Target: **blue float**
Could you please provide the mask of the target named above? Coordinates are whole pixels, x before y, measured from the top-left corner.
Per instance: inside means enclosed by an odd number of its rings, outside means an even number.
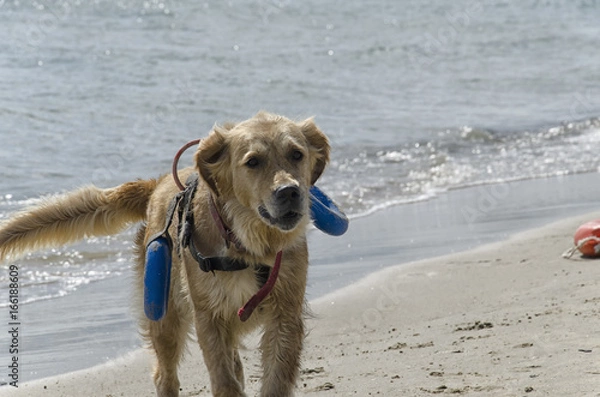
[[[150,320],[159,321],[166,313],[168,305],[171,266],[172,262],[171,255],[171,245],[168,239],[164,236],[159,236],[148,244],[146,252],[146,260],[144,278],[144,308],[145,314]]]
[[[330,235],[339,236],[343,234],[347,231],[349,223],[348,219],[346,216],[326,194],[316,186],[312,186],[310,189],[311,207],[311,217],[315,226],[322,231]]]

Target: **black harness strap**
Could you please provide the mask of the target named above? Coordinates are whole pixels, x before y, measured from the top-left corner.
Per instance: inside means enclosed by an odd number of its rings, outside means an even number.
[[[171,238],[168,232],[168,229],[171,225],[175,210],[177,209],[184,192],[179,192],[171,201],[167,210],[166,218],[164,228],[159,232],[155,234],[150,237],[149,242],[153,241],[160,237],[164,237],[167,240],[170,250],[172,249],[173,243]]]
[[[190,252],[193,258],[198,262],[200,269],[206,272],[218,270],[219,271],[233,271],[244,270],[250,266],[245,262],[240,260],[233,259],[226,257],[206,257],[202,256],[200,252],[196,248],[194,243],[192,239],[189,245]]]

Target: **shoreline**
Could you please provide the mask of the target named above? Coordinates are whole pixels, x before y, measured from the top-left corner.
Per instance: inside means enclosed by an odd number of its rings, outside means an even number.
[[[515,232],[597,209],[594,186],[598,173],[476,187],[449,192],[433,200],[388,208],[367,217],[354,219],[347,234],[340,237],[331,237],[313,230],[308,234],[311,259],[307,300],[313,301],[327,294],[344,288],[382,269],[423,259],[469,250],[486,244],[505,240]],[[91,367],[119,357],[140,347],[134,315],[130,306],[132,275],[128,275],[87,285],[75,292],[59,299],[43,301],[22,307],[25,327],[21,380],[25,382]]]
[[[449,191],[431,200],[390,207],[365,217],[360,217],[352,220],[348,232],[339,238],[320,234],[309,235],[309,245],[311,257],[308,292],[309,300],[338,289],[369,275],[373,270],[476,248],[484,244],[505,240],[513,234],[559,220],[595,211],[599,208],[595,186],[600,173],[588,173],[557,177],[507,182],[495,185],[482,185]]]
[[[521,395],[591,395],[600,381],[600,334],[594,333],[600,326],[600,268],[595,260],[561,258],[561,253],[572,244],[572,234],[578,225],[589,219],[600,218],[600,211],[558,221],[539,228],[517,233],[505,241],[482,245],[471,250],[385,268],[341,289],[311,301],[310,306],[315,315],[307,324],[310,331],[306,341],[301,378],[298,383],[297,395],[314,396],[326,391],[328,395],[428,395],[432,394]],[[79,395],[153,395],[153,384],[150,378],[151,354],[141,349],[97,367],[21,384],[18,390],[0,389],[0,395],[37,395],[49,397]],[[182,396],[209,395],[208,379],[199,349],[192,344],[181,369]],[[245,366],[247,391],[251,396],[258,392],[259,360],[255,337],[251,337],[242,357]]]

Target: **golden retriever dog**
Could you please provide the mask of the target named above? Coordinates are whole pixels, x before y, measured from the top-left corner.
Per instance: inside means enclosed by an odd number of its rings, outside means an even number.
[[[178,396],[180,385],[177,371],[189,332],[194,328],[208,370],[213,395],[227,397],[244,396],[244,374],[238,350],[243,336],[260,326],[263,331],[260,343],[263,372],[260,396],[278,397],[293,396],[305,331],[303,321],[308,262],[308,254],[305,230],[310,221],[309,189],[320,176],[329,160],[330,143],[311,118],[298,123],[281,116],[261,112],[246,121],[215,127],[206,138],[201,140],[194,158],[196,165],[178,172],[180,181],[195,180],[197,184],[185,205],[189,210],[172,211],[173,201],[180,191],[172,176],[166,175],[156,180],[140,180],[105,189],[89,186],[73,192],[45,199],[41,204],[17,214],[0,225],[0,259],[11,259],[28,251],[65,244],[90,236],[115,234],[133,223],[143,222],[135,240],[137,295],[143,296],[146,248],[154,236],[166,228],[172,240],[172,267],[166,314],[158,322],[141,315],[140,324],[142,333],[156,355],[154,378],[157,395],[163,397]],[[238,309],[246,304],[271,278],[277,257],[281,258],[280,269],[272,289],[248,319],[238,317]],[[237,265],[233,272],[200,266],[198,256]],[[181,224],[190,220],[191,229]],[[140,313],[143,304],[139,298]]]

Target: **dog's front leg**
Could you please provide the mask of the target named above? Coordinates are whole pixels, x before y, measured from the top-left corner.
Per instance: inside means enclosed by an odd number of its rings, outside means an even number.
[[[293,316],[288,313],[277,316],[266,324],[264,334],[261,341],[262,361],[264,372],[260,397],[292,397],[299,371],[300,359],[304,336],[304,326],[302,315]]]
[[[243,391],[244,385],[239,382],[243,380],[243,371],[236,348],[237,342],[231,334],[230,329],[223,321],[208,315],[197,314],[196,323],[196,328],[198,339],[210,377],[212,393],[214,397],[247,397]]]

